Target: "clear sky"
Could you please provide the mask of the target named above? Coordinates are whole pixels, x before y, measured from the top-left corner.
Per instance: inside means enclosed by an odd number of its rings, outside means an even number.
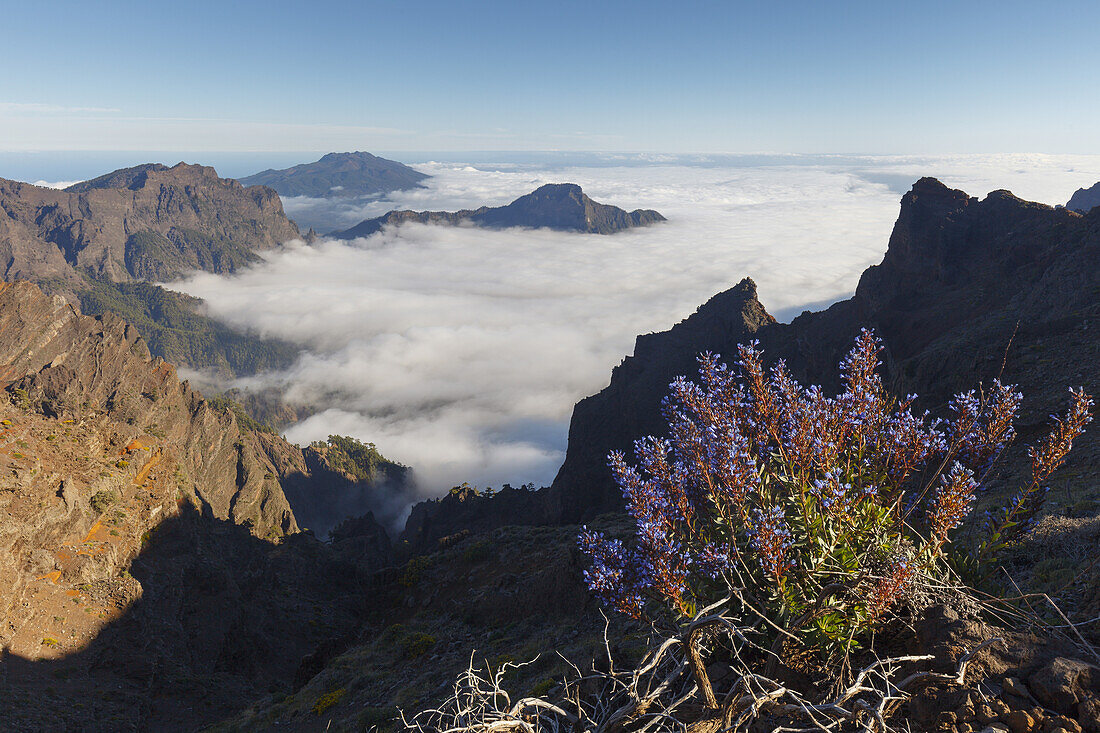
[[[1078,2],[831,2],[662,2],[395,0],[124,2],[120,0],[0,0],[0,150],[326,151],[331,150],[617,150],[683,152],[1022,152],[1100,153],[1100,2]]]

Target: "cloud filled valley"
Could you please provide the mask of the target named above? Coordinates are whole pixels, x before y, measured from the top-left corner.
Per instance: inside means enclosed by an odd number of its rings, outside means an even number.
[[[736,160],[601,160],[598,165],[535,166],[514,164],[425,163],[415,168],[431,175],[427,187],[368,201],[286,199],[288,214],[324,233],[399,208],[446,210],[504,204],[546,182],[575,182],[597,201],[627,208],[654,208],[670,219],[666,223],[605,236],[537,230],[502,230],[409,224],[354,241],[290,242],[233,277],[201,273],[169,286],[205,299],[210,314],[236,327],[301,344],[306,351],[289,370],[241,379],[238,388],[279,388],[290,402],[316,407],[317,413],[286,430],[289,440],[303,443],[337,433],[376,443],[383,455],[414,467],[422,496],[435,496],[466,480],[477,486],[550,482],[561,461],[572,404],[606,385],[611,370],[632,348],[636,334],[667,329],[716,293],[749,276],[757,280],[763,305],[781,321],[850,295],[864,269],[882,259],[901,195],[920,175],[932,175],[975,196],[1005,187],[1024,198],[1062,204],[1075,188],[1100,180],[1100,159],[1037,156],[851,158],[775,161],[759,166]]]

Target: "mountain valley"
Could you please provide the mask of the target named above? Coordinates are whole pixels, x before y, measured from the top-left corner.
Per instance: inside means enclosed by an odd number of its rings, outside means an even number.
[[[769,360],[783,358],[798,378],[836,391],[835,366],[862,327],[872,327],[883,340],[884,378],[892,394],[919,393],[922,408],[941,414],[954,391],[1002,376],[1026,393],[1020,436],[1030,442],[1065,404],[1067,384],[1096,393],[1100,377],[1095,321],[1100,314],[1100,208],[1084,214],[1028,202],[999,190],[980,200],[924,177],[905,196],[882,263],[866,270],[853,297],[782,324],[769,314],[748,277],[666,332],[642,335],[604,389],[575,406],[565,460],[552,486],[484,491],[466,484],[408,509],[399,502],[415,480],[415,469],[385,459],[373,444],[335,435],[300,448],[254,417],[281,414],[261,393],[205,398],[179,377],[172,362],[241,375],[286,366],[298,356],[293,345],[234,331],[202,314],[200,302],[154,284],[191,269],[232,273],[299,233],[270,189],[243,186],[200,166],[149,165],[120,170],[59,192],[12,182],[0,184],[0,245],[8,263],[0,291],[0,493],[4,625],[0,630],[0,714],[14,730],[326,730],[399,729],[395,712],[437,705],[470,661],[491,670],[539,657],[506,677],[512,693],[546,695],[571,668],[639,659],[649,633],[641,622],[606,617],[583,583],[585,560],[575,544],[579,522],[624,539],[632,529],[606,465],[607,453],[662,430],[661,400],[674,376],[694,373],[699,352],[734,353],[737,345],[757,338]],[[1100,614],[1100,574],[1090,566],[1077,573],[1069,548],[1096,542],[1100,442],[1087,431],[1054,481],[1047,508],[1033,535],[1012,549],[1005,564],[1027,591],[1054,592],[1074,620]],[[628,212],[593,202],[571,183],[543,187],[505,207],[455,212],[393,212],[340,234],[356,238],[404,221],[497,227],[538,226],[604,234],[665,219],[654,211]],[[1012,636],[1012,648],[987,658],[988,675],[1038,679],[1053,660],[1081,653],[1061,640]],[[943,623],[918,618],[909,644],[971,644],[982,629],[956,617]],[[992,506],[1026,463],[1017,445],[978,506]],[[912,719],[934,724],[914,703]]]

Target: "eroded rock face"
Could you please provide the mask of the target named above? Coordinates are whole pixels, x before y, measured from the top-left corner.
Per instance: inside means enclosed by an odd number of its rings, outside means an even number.
[[[274,687],[290,687],[302,658],[333,637],[343,637],[359,622],[368,570],[391,561],[384,533],[367,518],[350,528],[337,551],[300,532],[281,486],[279,472],[305,464],[301,451],[278,436],[244,429],[231,409],[211,405],[178,378],[173,366],[151,356],[137,332],[118,318],[82,316],[61,298],[44,295],[33,283],[0,283],[0,683],[0,719],[12,730],[190,730],[224,716]]]
[[[265,187],[245,187],[235,180],[219,178],[213,168],[181,163],[173,167],[153,164],[123,169],[61,191],[0,179],[0,277],[6,279],[56,280],[54,289],[79,288],[83,270],[112,281],[173,279],[189,269],[228,272],[254,259],[254,253],[300,236],[296,226],[285,216],[279,196]]]
[[[249,522],[259,536],[281,536],[298,528],[278,481],[276,471],[255,434],[239,427],[232,412],[214,409],[186,384],[179,381],[172,365],[152,357],[137,332],[112,314],[99,318],[83,316],[58,297],[48,297],[30,282],[0,283],[0,380],[31,409],[56,419],[82,420],[101,415],[111,422],[130,426],[134,439],[153,444],[175,456],[184,481],[192,486],[195,497],[216,517],[240,524]]]

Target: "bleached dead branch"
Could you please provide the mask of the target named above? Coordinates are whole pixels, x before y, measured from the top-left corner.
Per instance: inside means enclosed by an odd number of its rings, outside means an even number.
[[[440,706],[403,720],[406,730],[418,733],[495,733],[505,731],[532,733],[641,733],[645,731],[681,731],[685,733],[746,733],[765,722],[770,730],[787,733],[839,733],[843,731],[891,733],[890,717],[918,687],[931,683],[964,684],[967,667],[977,654],[1000,639],[990,639],[961,657],[953,674],[915,670],[912,666],[933,661],[932,655],[906,655],[875,660],[854,674],[850,683],[831,698],[817,701],[773,678],[754,672],[746,657],[754,657],[757,666],[773,652],[751,640],[760,633],[756,627],[739,625],[727,612],[714,606],[702,610],[678,635],[658,640],[632,670],[616,671],[605,631],[609,662],[607,671],[594,671],[562,681],[557,702],[527,696],[514,702],[502,683],[507,672],[526,665],[506,663],[495,669],[480,670],[472,662],[455,684],[453,694]],[[721,678],[731,680],[720,701],[707,673],[707,657],[714,657],[729,669]],[[895,681],[908,668],[909,674]]]

